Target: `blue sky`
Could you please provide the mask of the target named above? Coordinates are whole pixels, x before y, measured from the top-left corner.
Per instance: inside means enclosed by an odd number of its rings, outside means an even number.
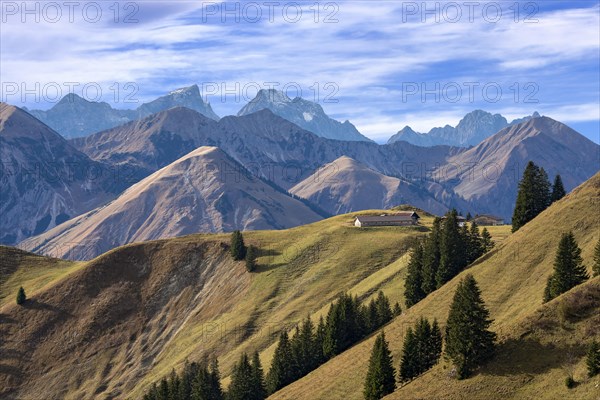
[[[468,112],[476,108],[503,114],[510,120],[536,111],[567,123],[597,143],[600,139],[600,10],[598,1],[523,1],[477,2],[413,2],[373,1],[251,2],[151,1],[103,3],[100,16],[96,2],[80,2],[72,9],[57,1],[59,8],[47,6],[48,2],[28,2],[24,11],[23,3],[2,1],[0,76],[2,83],[2,100],[15,105],[46,109],[57,101],[55,94],[72,91],[90,100],[101,99],[118,108],[131,108],[179,87],[198,83],[218,116],[234,114],[261,88],[275,87],[320,103],[332,118],[352,121],[362,133],[382,143],[407,124],[422,133],[435,126],[454,125]]]

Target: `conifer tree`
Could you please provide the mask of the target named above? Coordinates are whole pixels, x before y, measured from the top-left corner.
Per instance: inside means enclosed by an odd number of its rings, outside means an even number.
[[[310,317],[307,317],[298,329],[296,335],[292,338],[291,343],[292,352],[294,357],[295,364],[298,371],[299,377],[304,376],[314,369],[316,367],[315,362],[316,357],[313,333],[313,325]]]
[[[492,355],[494,349],[495,333],[488,330],[492,322],[489,318],[489,313],[481,297],[481,293],[473,276],[468,274],[459,284],[455,293],[448,317],[446,329],[446,345],[445,354],[454,364],[457,369],[459,380],[468,377],[475,368]]]
[[[555,258],[554,265],[554,271],[548,280],[544,295],[544,301],[548,301],[554,298],[576,286],[582,283],[589,278],[581,256],[581,249],[579,248],[572,232],[568,232],[561,237]]]
[[[588,374],[590,378],[600,374],[600,344],[595,339],[589,346],[586,359],[586,363]]]
[[[450,280],[466,266],[466,246],[460,229],[458,225],[457,214],[456,210],[453,210],[447,214],[443,224],[441,235],[440,250],[440,263],[436,278],[438,288]]]
[[[267,396],[264,375],[258,352],[255,352],[253,356],[252,363],[252,389],[254,396],[253,398],[257,400],[264,400]]]
[[[221,386],[221,377],[219,369],[218,362],[216,357],[212,359],[210,367],[210,371],[208,371],[208,387],[206,399],[209,400],[222,400],[224,396],[222,387]]]
[[[378,400],[391,393],[395,390],[395,370],[393,366],[392,357],[383,331],[376,339],[374,344],[369,362],[369,366],[363,392],[366,400]]]
[[[566,192],[564,186],[562,182],[561,176],[557,174],[555,177],[554,182],[552,186],[552,192],[550,201],[553,203],[563,198],[566,194]]]
[[[315,364],[320,365],[326,361],[327,359],[324,352],[324,345],[326,334],[326,327],[325,322],[323,317],[321,316],[319,320],[319,323],[316,330],[315,339]]]
[[[249,245],[247,248],[245,257],[245,261],[246,267],[249,272],[254,272],[257,266],[256,260],[257,254],[256,249],[253,245]]]
[[[437,288],[436,277],[440,262],[441,223],[442,220],[438,217],[436,217],[433,223],[432,230],[425,242],[424,247],[422,271],[422,289],[425,294],[429,294]]]
[[[407,275],[405,283],[405,289],[404,293],[405,299],[405,304],[407,308],[412,306],[427,296],[422,289],[423,283],[422,271],[423,267],[423,248],[421,244],[417,244],[413,251],[410,261],[407,268]]]
[[[473,221],[471,225],[468,237],[467,248],[467,260],[468,264],[470,264],[484,254],[485,250],[482,236],[480,234],[479,229],[477,224]]]
[[[242,233],[238,229],[231,233],[231,240],[230,247],[232,258],[237,261],[244,259],[246,254],[246,249]]]
[[[17,294],[16,301],[17,304],[20,305],[24,304],[27,298],[23,287],[20,287]]]
[[[416,373],[421,374],[430,368],[431,349],[429,348],[431,336],[431,327],[429,322],[425,318],[421,317],[416,324],[414,332],[416,344]]]
[[[399,373],[399,378],[400,382],[407,382],[419,375],[418,368],[417,342],[412,327],[409,327],[404,339],[402,355]]]
[[[384,295],[383,291],[379,291],[378,296],[376,302],[377,312],[377,316],[378,328],[386,324],[392,320],[393,316],[391,308],[389,302],[388,298]]]
[[[495,244],[492,240],[492,238],[488,230],[484,226],[484,228],[481,235],[481,242],[483,249],[483,253],[485,253],[489,251],[493,248]]]
[[[592,268],[594,276],[599,276],[600,274],[600,237],[594,249],[593,266]]]
[[[547,174],[544,168],[539,168],[537,176],[536,188],[537,202],[537,206],[536,215],[538,215],[548,207],[551,203],[552,186],[550,182]]]
[[[252,400],[256,399],[254,391],[255,389],[253,378],[254,378],[254,372],[252,367],[249,362],[247,354],[243,353],[239,361],[235,366],[233,371],[230,385],[227,394],[228,400]]]
[[[266,380],[267,392],[271,394],[286,386],[295,380],[296,375],[293,369],[294,360],[290,343],[287,332],[282,332],[280,336],[279,341],[272,360],[271,367],[267,375]]]
[[[393,309],[393,316],[396,317],[400,315],[401,315],[402,311],[400,304],[397,302],[396,302]]]
[[[431,334],[429,338],[428,349],[428,361],[427,365],[429,369],[438,363],[442,353],[442,349],[443,341],[441,331],[438,324],[437,319],[434,320],[431,326]]]
[[[180,379],[174,369],[172,369],[171,373],[168,380],[168,386],[169,398],[175,398],[178,396],[180,388]]]
[[[365,318],[367,325],[367,330],[369,333],[374,331],[379,327],[379,322],[377,304],[374,298],[368,303],[370,304],[366,307],[365,314]]]
[[[546,208],[550,203],[550,184],[546,173],[543,168],[539,168],[530,160],[526,167],[519,185],[515,208],[513,213],[512,222],[512,231],[515,232],[528,222],[534,218]]]

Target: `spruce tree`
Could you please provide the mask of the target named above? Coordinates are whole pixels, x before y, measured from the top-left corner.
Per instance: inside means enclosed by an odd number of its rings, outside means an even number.
[[[405,304],[407,308],[411,307],[427,296],[426,295],[423,290],[423,279],[422,275],[423,263],[423,248],[421,244],[417,244],[413,251],[410,261],[407,268],[407,277],[406,277],[404,294],[405,298]]]
[[[416,373],[421,374],[426,371],[431,367],[430,365],[431,349],[430,351],[431,328],[430,323],[425,318],[421,317],[416,323],[414,332],[416,343]]]
[[[517,197],[512,219],[512,231],[514,232],[530,221],[547,208],[550,203],[551,194],[550,189],[551,186],[548,180],[548,177],[544,169],[538,167],[530,160],[526,167],[521,180],[519,184]]]
[[[592,268],[594,276],[600,276],[600,237],[595,247],[593,261],[593,266]]]
[[[481,256],[485,253],[483,239],[479,231],[478,225],[473,221],[471,225],[468,237],[467,248],[467,260],[468,264],[470,264]]]
[[[392,320],[393,315],[388,298],[384,295],[383,291],[379,291],[378,296],[376,302],[377,312],[377,316],[378,328],[386,324]]]
[[[171,373],[168,380],[168,386],[169,398],[175,399],[178,396],[180,388],[180,379],[174,369],[172,369]]]
[[[23,287],[20,287],[17,294],[16,298],[16,302],[19,306],[20,305],[24,304],[27,298]]]
[[[253,245],[249,245],[247,248],[245,257],[245,261],[246,267],[249,272],[254,272],[257,266],[256,260],[257,254],[256,249]]]
[[[247,354],[243,353],[238,364],[236,364],[233,371],[230,385],[227,394],[228,400],[252,400],[257,399],[255,391],[253,369],[249,362]]]
[[[554,298],[576,286],[582,283],[589,278],[581,256],[581,249],[579,248],[572,232],[568,232],[561,237],[555,258],[554,265],[554,272],[548,280],[544,295],[544,301],[548,301]]]
[[[557,174],[555,177],[554,182],[552,186],[552,192],[550,201],[553,203],[563,198],[566,194],[566,192],[562,182],[561,176]]]
[[[292,351],[287,332],[282,332],[280,336],[279,341],[272,360],[271,367],[267,375],[266,380],[267,392],[271,394],[293,382],[295,380],[294,363]]]
[[[489,313],[481,297],[481,293],[473,276],[468,274],[459,284],[455,293],[448,317],[446,329],[446,345],[445,354],[453,363],[457,369],[458,379],[463,379],[469,376],[475,368],[492,355],[494,349],[495,333],[488,330],[492,322],[489,318]]]
[[[536,203],[537,207],[536,211],[536,215],[538,215],[548,207],[551,203],[552,186],[548,178],[548,176],[544,168],[539,168],[538,171],[536,183],[536,195],[537,199]]]
[[[400,382],[407,382],[419,375],[418,368],[419,368],[418,363],[419,363],[417,351],[417,342],[412,327],[409,327],[404,339],[402,355],[399,371],[399,378]]]
[[[393,316],[396,317],[400,315],[401,315],[402,311],[400,304],[397,302],[396,302],[393,309]]]
[[[209,400],[222,400],[224,396],[222,387],[221,386],[221,377],[219,369],[218,362],[216,357],[211,360],[210,370],[208,373],[208,387],[206,399]]]
[[[253,398],[257,400],[264,400],[267,396],[264,375],[258,352],[255,352],[253,356],[252,363],[252,384],[254,396]]]
[[[246,249],[242,233],[238,230],[235,230],[231,235],[230,251],[233,259],[237,261],[244,259],[246,254]]]
[[[363,392],[366,400],[378,400],[391,393],[395,390],[395,370],[393,366],[392,356],[387,343],[384,332],[376,337],[369,362],[369,366]]]
[[[307,317],[298,329],[296,335],[292,338],[291,343],[292,352],[296,368],[297,368],[299,377],[305,376],[316,367],[315,361],[317,357],[315,353],[316,350],[314,342],[313,324],[309,316]]]
[[[433,323],[431,326],[431,334],[429,338],[428,349],[428,368],[430,368],[437,364],[442,353],[442,349],[443,341],[441,331],[438,324],[437,319],[434,319]]]
[[[316,330],[315,339],[315,363],[317,366],[323,364],[327,359],[324,352],[324,345],[326,334],[326,327],[325,322],[323,317],[321,316],[319,320],[319,323]]]
[[[433,223],[432,230],[424,244],[423,254],[422,277],[422,289],[426,296],[437,288],[436,277],[440,262],[441,221],[440,217],[436,217]]]
[[[586,363],[588,374],[590,378],[600,374],[600,344],[595,339],[589,346],[586,358]]]
[[[377,306],[375,299],[372,299],[369,303],[365,310],[365,319],[367,323],[367,332],[370,333],[375,331],[379,326],[379,322]]]
[[[492,240],[492,238],[488,230],[484,226],[484,228],[481,235],[481,242],[483,249],[483,253],[485,253],[489,251],[493,248],[495,244]]]
[[[440,263],[436,278],[438,288],[447,282],[460,272],[466,265],[466,244],[461,233],[461,230],[458,225],[457,214],[456,210],[453,210],[447,214],[443,224],[441,235],[440,250]]]

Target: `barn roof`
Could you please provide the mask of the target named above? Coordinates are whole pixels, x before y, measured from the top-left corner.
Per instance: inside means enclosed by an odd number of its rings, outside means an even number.
[[[372,216],[362,215],[355,218],[362,222],[396,222],[409,221],[413,219],[413,217],[418,219],[421,217],[415,212],[406,212],[402,213],[398,213],[389,215]]]

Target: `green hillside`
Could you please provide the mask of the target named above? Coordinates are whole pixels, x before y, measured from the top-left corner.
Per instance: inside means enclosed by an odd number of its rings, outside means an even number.
[[[492,329],[498,333],[500,343],[497,356],[474,377],[460,382],[450,376],[451,367],[446,361],[390,395],[390,399],[482,399],[503,398],[526,399],[552,399],[565,398],[596,399],[600,394],[598,379],[585,379],[583,364],[584,344],[600,334],[600,280],[596,278],[547,304],[542,306],[543,293],[547,278],[550,274],[557,245],[562,232],[572,230],[582,250],[585,264],[591,266],[593,249],[600,234],[600,215],[597,211],[600,203],[600,174],[596,176],[553,205],[478,261],[474,265],[389,324],[385,329],[397,368],[399,363],[403,338],[407,328],[422,316],[430,319],[437,318],[444,326],[453,294],[459,281],[467,272],[473,274],[494,320]],[[374,336],[325,364],[304,378],[273,395],[272,399],[360,399]],[[568,370],[572,369],[579,384],[575,389],[567,390],[564,383]],[[565,309],[573,309],[565,314]]]

